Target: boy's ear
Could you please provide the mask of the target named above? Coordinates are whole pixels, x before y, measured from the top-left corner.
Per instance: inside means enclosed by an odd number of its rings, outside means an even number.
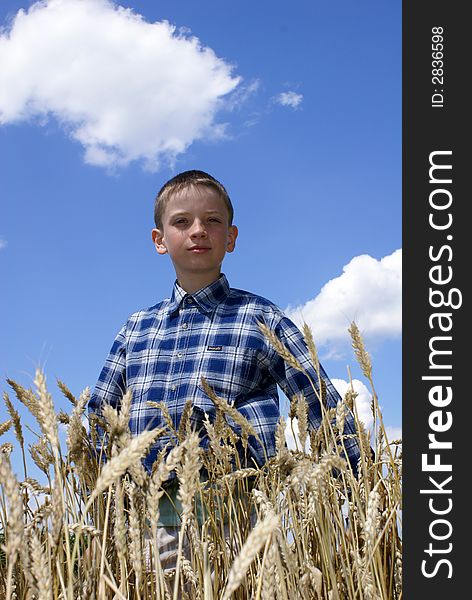
[[[238,228],[233,225],[229,227],[228,237],[227,252],[233,252],[238,234]]]
[[[167,253],[167,249],[164,242],[163,238],[163,234],[162,230],[154,228],[152,231],[152,239],[156,249],[159,254],[165,254]]]

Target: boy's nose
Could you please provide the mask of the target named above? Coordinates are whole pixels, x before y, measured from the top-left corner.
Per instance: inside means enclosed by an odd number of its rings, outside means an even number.
[[[197,237],[206,236],[207,232],[203,222],[199,221],[200,220],[195,220],[195,221],[192,228],[191,235],[193,237]]]

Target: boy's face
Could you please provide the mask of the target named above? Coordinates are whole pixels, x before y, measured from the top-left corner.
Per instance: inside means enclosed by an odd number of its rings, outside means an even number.
[[[228,210],[224,201],[214,189],[203,186],[194,186],[170,197],[162,217],[162,229],[153,229],[152,236],[158,254],[170,254],[180,284],[194,280],[203,287],[220,277],[222,263],[226,252],[233,252],[238,231],[236,227],[228,224],[229,217]]]

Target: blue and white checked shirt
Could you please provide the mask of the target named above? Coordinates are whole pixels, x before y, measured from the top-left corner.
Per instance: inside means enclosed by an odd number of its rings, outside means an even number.
[[[318,387],[318,379],[301,332],[272,302],[255,294],[230,287],[223,273],[217,281],[189,295],[175,281],[172,296],[150,308],[133,314],[117,335],[89,403],[89,412],[99,413],[103,402],[118,408],[125,389],[132,389],[133,395],[130,416],[130,428],[133,436],[147,429],[165,426],[160,410],[147,405],[148,401],[165,402],[177,429],[185,402],[190,397],[193,401],[193,423],[202,433],[202,447],[207,446],[208,440],[204,435],[203,420],[206,412],[212,421],[216,408],[201,386],[201,376],[205,377],[217,395],[230,402],[250,421],[263,444],[268,457],[275,455],[275,432],[280,414],[277,383],[289,398],[300,393],[305,394],[309,409],[309,425],[316,429],[321,421],[321,406],[305,374],[285,363],[259,330],[257,323],[263,321],[300,362]],[[159,452],[170,439],[164,435],[157,440],[144,460],[144,465],[149,471]],[[254,437],[249,437],[249,455],[261,466],[265,461],[264,450]],[[326,402],[329,407],[335,407],[340,397],[322,368],[321,373],[327,388]],[[354,438],[348,438],[345,444],[350,461],[356,473],[359,449]],[[355,433],[352,415],[346,417],[345,434]]]

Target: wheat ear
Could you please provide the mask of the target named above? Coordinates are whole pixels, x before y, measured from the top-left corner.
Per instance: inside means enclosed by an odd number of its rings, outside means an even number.
[[[259,328],[263,334],[271,344],[279,355],[291,366],[296,369],[300,371],[305,372],[305,370],[300,363],[286,347],[278,338],[274,331],[271,330],[268,326],[261,322],[258,323]]]
[[[129,445],[105,464],[92,492],[88,502],[90,503],[106,489],[117,479],[135,462],[142,458],[152,443],[161,435],[166,431],[162,428],[143,432],[130,440]]]
[[[210,398],[217,408],[219,408],[222,412],[230,417],[241,429],[241,440],[247,447],[247,439],[249,435],[256,437],[258,439],[257,433],[251,423],[234,407],[229,404],[225,399],[218,397],[205,378],[203,376],[201,379],[202,386],[205,392]]]
[[[23,507],[17,479],[12,470],[9,457],[4,453],[0,453],[0,483],[3,488],[6,499],[9,507],[6,543],[6,554],[10,563],[13,564],[15,560],[23,540],[24,527],[23,520]]]
[[[372,376],[372,365],[370,356],[365,348],[363,340],[358,327],[356,323],[352,322],[348,330],[351,336],[352,344],[356,357],[365,377],[370,380]]]

